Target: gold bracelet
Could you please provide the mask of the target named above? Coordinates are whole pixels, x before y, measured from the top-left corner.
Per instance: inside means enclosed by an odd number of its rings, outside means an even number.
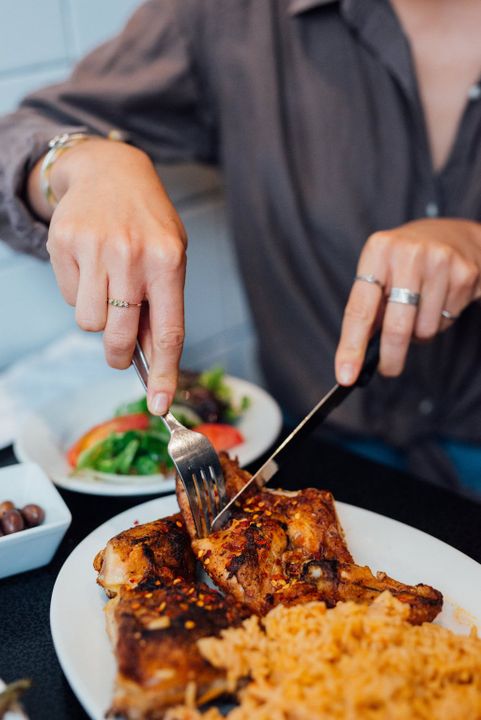
[[[42,162],[40,170],[40,187],[47,201],[54,210],[59,202],[50,184],[50,175],[53,166],[60,154],[79,143],[91,138],[93,136],[83,132],[77,132],[73,133],[62,133],[51,139],[48,145],[49,149]]]
[[[55,209],[59,201],[55,195],[50,183],[50,176],[52,168],[59,155],[83,141],[99,136],[79,131],[77,132],[60,134],[51,139],[48,145],[49,149],[42,162],[40,170],[40,184],[41,190],[50,206]],[[121,131],[112,129],[106,138],[115,141],[127,141],[127,135]]]

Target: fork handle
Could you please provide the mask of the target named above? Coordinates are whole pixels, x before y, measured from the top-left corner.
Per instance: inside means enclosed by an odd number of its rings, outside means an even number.
[[[146,392],[147,392],[149,369],[149,365],[139,341],[137,339],[132,359],[132,363]],[[169,410],[168,412],[160,416],[160,417],[164,424],[171,434],[176,430],[184,428],[177,420]]]

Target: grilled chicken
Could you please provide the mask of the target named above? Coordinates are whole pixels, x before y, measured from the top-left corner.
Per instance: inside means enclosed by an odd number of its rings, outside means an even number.
[[[130,528],[110,540],[105,549],[98,553],[93,564],[98,573],[98,581],[110,599],[106,606],[107,629],[116,658],[117,668],[113,705],[108,714],[134,720],[159,720],[169,706],[185,702],[187,692],[192,701],[200,704],[223,693],[226,688],[224,673],[212,667],[200,654],[196,643],[199,638],[218,634],[223,628],[237,624],[250,614],[247,609],[233,603],[195,578],[195,560],[182,517],[178,514],[165,519]]]
[[[306,564],[303,573],[303,579],[314,583],[322,599],[328,607],[334,607],[338,601],[352,601],[360,603],[371,603],[383,592],[387,590],[400,601],[409,605],[410,613],[407,619],[413,624],[420,624],[434,620],[442,608],[443,597],[441,593],[428,585],[419,584],[415,586],[409,586],[392,579],[382,572],[374,575],[368,567],[356,565],[352,563],[343,563],[336,560],[311,561]],[[284,604],[289,604],[288,599]]]
[[[103,550],[98,553],[94,560],[94,567],[98,573],[97,582],[102,586],[109,597],[114,597],[123,585],[134,587],[145,579],[160,579],[164,582],[172,581],[176,576],[194,579],[195,559],[192,552],[184,521],[180,513],[145,524],[132,527],[111,539]]]
[[[356,565],[347,547],[336,512],[332,495],[325,491],[310,489],[293,492],[255,489],[242,499],[242,505],[236,508],[228,525],[205,538],[195,538],[191,523],[186,519],[187,526],[193,537],[192,546],[197,557],[216,584],[225,592],[257,614],[264,614],[279,603],[288,604],[300,603],[315,599],[325,601],[330,607],[340,600],[353,600],[359,602],[370,602],[384,590],[389,590],[401,601],[409,604],[411,610],[410,619],[415,624],[434,619],[442,607],[442,594],[427,585],[408,586],[393,580],[383,573],[374,576],[369,569]],[[235,462],[223,455],[221,460],[227,483],[227,493],[230,495],[246,482],[246,472],[238,470]],[[182,488],[178,487],[179,502],[185,517],[189,516]]]
[[[239,623],[246,615],[245,611],[231,603],[216,591],[201,583],[196,584],[177,578],[170,585],[160,586],[158,580],[145,580],[134,589],[122,587],[116,597],[108,602],[106,610],[108,629],[118,665],[113,705],[107,715],[135,720],[161,720],[169,706],[184,703],[188,697],[192,703],[201,704],[213,699],[227,690],[225,674],[216,669],[201,656],[196,641],[202,637],[218,635],[222,629]]]
[[[98,581],[110,598],[106,608],[107,625],[118,667],[113,704],[109,714],[132,720],[161,720],[168,708],[189,698],[193,704],[201,704],[224,693],[227,688],[225,675],[202,658],[197,647],[197,639],[218,634],[222,629],[239,623],[251,613],[263,615],[278,603],[289,605],[322,599],[330,607],[340,600],[370,602],[385,589],[410,606],[410,620],[414,623],[432,620],[442,608],[442,595],[427,585],[407,586],[380,573],[373,575],[369,568],[356,565],[347,547],[330,492],[312,489],[295,492],[249,489],[227,526],[206,538],[197,539],[185,494],[178,483],[178,496],[182,514],[131,528],[114,537],[95,558]],[[223,454],[221,458],[228,496],[233,496],[251,476]],[[197,581],[195,575],[195,555],[224,595]]]
[[[334,559],[338,557],[345,562],[352,561],[336,513],[332,496],[329,492],[310,490],[285,493],[267,490],[253,494],[247,498],[242,508],[227,527],[205,538],[192,540],[193,549],[206,571],[223,591],[232,595],[237,601],[247,605],[253,613],[264,614],[279,602],[278,594],[290,577],[300,576],[305,562],[316,559]],[[224,468],[227,461],[223,460]]]

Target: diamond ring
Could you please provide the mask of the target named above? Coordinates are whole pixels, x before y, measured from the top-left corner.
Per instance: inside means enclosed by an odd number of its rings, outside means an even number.
[[[112,306],[122,308],[137,307],[141,307],[142,303],[130,303],[124,300],[111,298],[108,298],[107,303]]]

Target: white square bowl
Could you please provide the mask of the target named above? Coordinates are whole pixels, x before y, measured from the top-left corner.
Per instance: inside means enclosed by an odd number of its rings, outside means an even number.
[[[0,579],[46,565],[50,562],[54,554],[71,522],[71,513],[52,482],[39,466],[33,463],[22,463],[0,469],[0,502],[11,500],[17,508],[22,508],[25,504],[34,503],[39,505],[45,510],[45,519],[41,525],[0,537]]]

